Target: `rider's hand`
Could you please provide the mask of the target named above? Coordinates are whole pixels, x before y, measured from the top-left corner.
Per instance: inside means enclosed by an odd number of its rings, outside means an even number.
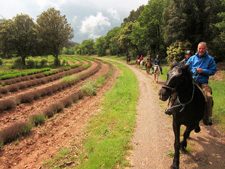
[[[200,73],[204,72],[203,71],[201,68],[197,68],[197,72]]]

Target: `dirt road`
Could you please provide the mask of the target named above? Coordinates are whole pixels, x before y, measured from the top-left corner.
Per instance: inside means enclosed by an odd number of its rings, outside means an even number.
[[[137,109],[137,124],[132,141],[134,149],[131,151],[131,155],[129,159],[132,166],[131,168],[138,169],[165,169],[169,168],[172,163],[173,158],[169,157],[167,154],[174,150],[173,146],[174,142],[174,137],[172,129],[172,118],[164,114],[164,108],[159,106],[158,91],[160,89],[160,85],[164,82],[160,81],[159,80],[159,84],[155,84],[151,75],[147,75],[145,71],[140,69],[135,66],[126,65],[136,74],[139,82],[139,92],[140,94]],[[180,168],[185,169],[196,168],[201,169],[220,169],[225,168],[225,136],[217,131],[215,126],[211,127],[207,127],[201,124],[201,132],[199,133],[192,132],[188,141],[188,145],[190,146],[188,154],[181,154],[180,159]]]

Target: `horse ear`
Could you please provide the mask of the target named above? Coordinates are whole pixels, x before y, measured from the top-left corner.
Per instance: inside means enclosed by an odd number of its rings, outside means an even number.
[[[173,61],[171,67],[171,69],[176,66],[177,66],[178,63],[174,60]]]
[[[185,68],[189,68],[189,66],[190,66],[192,62],[188,63],[186,66],[185,64]]]

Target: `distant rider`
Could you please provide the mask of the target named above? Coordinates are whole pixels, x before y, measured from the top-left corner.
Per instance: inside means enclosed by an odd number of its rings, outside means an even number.
[[[154,65],[159,65],[161,74],[163,74],[161,64],[161,62],[158,55],[157,54],[155,61],[154,60]]]

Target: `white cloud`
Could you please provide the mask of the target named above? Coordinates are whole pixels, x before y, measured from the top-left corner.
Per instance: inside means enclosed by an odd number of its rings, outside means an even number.
[[[111,23],[110,23],[108,18],[104,16],[103,16],[101,12],[98,12],[96,16],[90,15],[90,16],[85,18],[82,22],[81,29],[80,27],[80,32],[83,34],[89,34],[89,38],[96,38],[100,36],[99,33],[103,30],[104,30],[105,25],[106,27],[110,27],[111,25]]]
[[[60,6],[67,3],[68,2],[70,1],[68,0],[35,0],[40,9],[41,10],[45,9],[47,7],[53,7],[57,9],[60,9]]]
[[[111,17],[118,21],[120,20],[120,17],[118,11],[115,9],[111,8],[106,11],[111,15]]]

